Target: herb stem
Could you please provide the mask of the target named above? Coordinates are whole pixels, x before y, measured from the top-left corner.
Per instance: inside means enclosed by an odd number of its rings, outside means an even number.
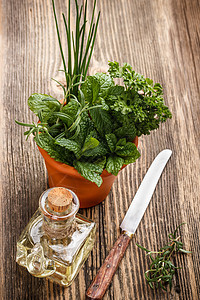
[[[162,248],[158,251],[151,251],[137,244],[136,245],[147,253],[150,257],[152,261],[152,263],[150,267],[150,269],[145,272],[145,277],[148,283],[152,289],[159,286],[164,290],[166,291],[167,290],[165,286],[163,285],[168,285],[168,283],[171,291],[172,285],[172,279],[175,273],[175,271],[179,267],[175,267],[170,260],[173,254],[180,252],[187,253],[192,253],[189,251],[187,251],[182,248],[183,246],[182,242],[179,241],[180,237],[180,236],[176,237],[177,229],[182,225],[186,223],[183,223],[177,227],[173,234],[171,234],[168,236],[171,241],[171,242]],[[150,254],[158,254],[155,258]]]

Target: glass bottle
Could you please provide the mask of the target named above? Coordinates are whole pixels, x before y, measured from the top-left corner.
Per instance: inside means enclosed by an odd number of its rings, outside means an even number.
[[[22,233],[17,243],[17,251],[16,260],[18,264],[26,268],[33,276],[40,277],[45,277],[66,287],[70,285],[75,278],[84,262],[87,258],[94,245],[96,228],[95,223],[81,215],[77,214],[79,207],[79,200],[74,192],[65,188],[57,187],[46,190],[41,196],[39,200],[39,207]]]

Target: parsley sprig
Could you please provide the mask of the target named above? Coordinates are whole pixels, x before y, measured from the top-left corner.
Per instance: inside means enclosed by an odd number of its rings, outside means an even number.
[[[152,289],[160,287],[164,290],[167,291],[166,285],[167,286],[168,284],[171,291],[172,287],[172,280],[176,269],[180,269],[180,267],[177,267],[173,264],[171,260],[173,255],[181,252],[184,253],[193,253],[190,251],[186,251],[188,250],[183,249],[183,244],[180,240],[180,236],[177,236],[177,232],[180,227],[187,223],[181,223],[172,234],[169,234],[170,243],[163,247],[158,251],[151,251],[136,243],[136,245],[140,248],[145,251],[150,258],[152,262],[150,266],[150,269],[145,272],[145,277],[149,285]],[[156,255],[156,257],[153,256]]]

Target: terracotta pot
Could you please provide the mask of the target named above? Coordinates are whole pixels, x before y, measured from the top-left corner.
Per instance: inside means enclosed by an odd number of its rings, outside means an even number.
[[[79,199],[81,208],[86,208],[94,206],[98,204],[104,200],[109,193],[112,185],[117,177],[113,175],[104,170],[101,175],[103,182],[99,188],[95,183],[93,183],[87,180],[80,175],[76,169],[63,163],[58,162],[51,158],[46,151],[38,147],[40,152],[45,160],[45,162],[48,173],[49,187],[65,187],[70,189],[75,192]],[[137,147],[138,145],[138,136],[133,141]],[[124,165],[122,169],[126,166]]]

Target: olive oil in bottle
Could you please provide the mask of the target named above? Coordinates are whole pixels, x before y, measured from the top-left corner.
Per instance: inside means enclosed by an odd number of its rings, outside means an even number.
[[[17,251],[16,260],[18,264],[26,268],[33,276],[40,277],[45,277],[66,287],[70,285],[78,273],[81,267],[87,258],[94,245],[96,228],[95,223],[77,213],[79,206],[79,201],[75,193],[68,189],[59,187],[49,189],[42,194],[39,201],[39,207],[22,233],[17,243]]]

